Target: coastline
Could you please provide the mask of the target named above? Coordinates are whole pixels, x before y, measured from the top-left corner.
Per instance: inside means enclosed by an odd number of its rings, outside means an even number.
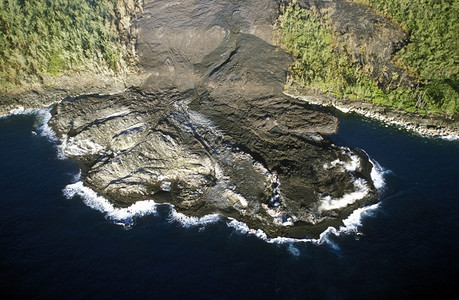
[[[13,110],[21,107],[28,109],[49,107],[67,97],[77,97],[82,95],[95,94],[103,95],[120,93],[132,87],[139,86],[147,77],[145,73],[139,71],[139,74],[130,74],[124,78],[95,75],[85,77],[80,75],[74,76],[62,76],[51,85],[46,86],[40,85],[35,88],[15,93],[0,93],[0,115],[6,114]],[[389,125],[393,125],[418,134],[425,137],[436,137],[448,139],[459,139],[459,119],[452,120],[437,116],[427,115],[423,116],[418,114],[400,111],[393,108],[380,106],[368,101],[354,99],[338,99],[329,95],[319,94],[315,95],[308,93],[302,94],[298,92],[290,92],[284,91],[285,95],[316,105],[335,108],[345,113],[356,113],[362,116],[378,120]]]
[[[395,126],[418,134],[424,137],[435,137],[449,139],[459,139],[459,120],[452,120],[436,116],[422,116],[418,114],[400,111],[389,107],[379,106],[371,102],[362,100],[355,100],[347,99],[343,100],[327,95],[295,94],[284,92],[284,94],[290,97],[302,100],[311,104],[326,107],[333,107],[345,113],[356,113],[362,116],[378,120],[386,124]]]
[[[135,73],[132,72],[118,76],[108,73],[102,74],[90,73],[92,72],[77,74],[67,74],[48,78],[46,84],[38,84],[25,90],[12,93],[0,93],[0,115],[6,114],[13,110],[18,108],[33,109],[47,108],[59,102],[63,99],[70,97],[77,97],[82,95],[97,94],[103,95],[120,93],[132,87],[139,86],[148,75],[139,70]]]
[[[102,73],[101,82],[83,74],[68,74],[63,77],[46,78],[44,86],[23,94],[15,94],[2,99],[0,110],[11,110],[20,105],[27,108],[49,106],[57,103],[50,126],[71,145],[68,157],[78,162],[82,168],[84,182],[115,204],[124,207],[155,194],[172,191],[175,207],[191,215],[202,215],[215,209],[255,227],[267,228],[268,236],[282,235],[295,236],[311,233],[311,229],[324,231],[316,226],[338,226],[354,209],[376,197],[376,185],[372,179],[369,159],[344,146],[333,147],[319,135],[331,135],[336,133],[338,122],[336,117],[317,109],[312,109],[303,101],[326,106],[333,106],[346,112],[353,112],[412,128],[425,135],[458,136],[457,123],[450,126],[431,118],[424,122],[420,122],[421,117],[391,110],[363,101],[341,101],[328,96],[283,96],[287,67],[291,62],[291,56],[261,38],[271,32],[269,21],[259,35],[243,34],[229,30],[235,37],[230,40],[224,28],[232,28],[232,24],[214,24],[218,30],[208,31],[210,18],[204,15],[195,26],[202,31],[193,41],[207,43],[209,47],[192,45],[188,48],[177,42],[190,37],[186,34],[177,36],[172,35],[188,25],[178,24],[159,42],[150,39],[160,35],[156,29],[163,28],[162,18],[143,18],[138,21],[140,68],[148,78],[136,77],[113,77],[109,71]],[[180,17],[174,9],[156,4],[148,8],[148,13],[166,14],[173,20]],[[233,7],[216,8],[208,14],[221,13],[231,17],[238,4]],[[111,95],[141,83],[141,89],[133,96],[128,94]],[[194,18],[193,12],[201,8],[199,3],[189,9],[189,19]],[[240,27],[249,32],[252,28],[236,18]],[[267,171],[260,172],[255,163],[261,162]],[[72,101],[60,101],[79,95],[88,95]],[[112,94],[103,99],[88,94]],[[194,60],[183,59],[182,52],[193,56]],[[256,178],[248,188],[247,178]],[[289,228],[295,221],[299,225],[294,229]]]

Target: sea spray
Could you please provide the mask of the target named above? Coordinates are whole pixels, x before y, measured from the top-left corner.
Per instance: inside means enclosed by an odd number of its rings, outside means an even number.
[[[66,186],[63,190],[64,196],[69,199],[79,196],[87,206],[103,213],[107,219],[111,220],[113,223],[129,227],[134,224],[134,218],[148,215],[155,214],[157,205],[153,200],[139,201],[127,208],[115,208],[106,198],[99,196],[96,192],[85,186],[81,180],[81,173],[74,177],[74,182]],[[360,208],[354,211],[347,219],[343,220],[344,225],[338,228],[330,227],[322,233],[318,239],[312,239],[308,238],[300,239],[280,237],[274,238],[268,238],[266,234],[260,229],[255,230],[250,228],[244,223],[228,217],[226,224],[231,227],[244,234],[253,235],[269,243],[286,244],[309,242],[317,244],[328,244],[335,249],[340,249],[331,239],[332,235],[338,237],[344,234],[358,233],[358,229],[362,224],[362,218],[369,216],[379,207],[379,203],[366,207]],[[39,135],[46,138],[51,142],[58,143],[59,141],[54,131],[48,126],[48,122],[52,117],[49,109],[30,109],[18,108],[5,115],[0,116],[0,118],[4,118],[14,115],[35,115],[34,132]],[[206,226],[220,221],[224,218],[217,214],[212,214],[201,217],[189,217],[176,211],[171,204],[171,210],[168,218],[170,222],[179,222],[183,227],[188,228],[194,226]],[[377,162],[369,158],[373,166],[371,177],[375,187],[379,190],[384,189],[384,174],[388,172],[381,167]],[[342,165],[346,170],[355,169],[355,163],[351,156],[351,162],[347,165]],[[66,159],[63,153],[62,145],[58,145],[60,155],[57,155],[62,159]],[[342,162],[334,162],[338,165]]]
[[[20,107],[10,111],[10,112],[6,114],[0,115],[0,119],[7,118],[12,116],[29,115],[35,116],[35,119],[33,127],[34,131],[32,131],[33,134],[37,134],[45,138],[54,143],[59,142],[56,133],[49,127],[48,122],[52,117],[51,113],[51,109],[27,109]]]
[[[116,208],[105,198],[99,195],[91,189],[85,186],[81,180],[68,185],[63,190],[63,194],[67,199],[71,199],[78,195],[86,205],[95,210],[97,210],[105,214],[106,218],[111,220],[116,224],[128,227],[134,225],[133,220],[137,217],[142,217],[148,215],[155,214],[157,204],[152,200],[139,201],[126,208]]]
[[[297,243],[311,243],[319,245],[325,244],[328,245],[335,250],[340,250],[340,248],[334,240],[334,237],[339,237],[343,235],[347,235],[354,234],[359,235],[359,229],[362,225],[362,219],[373,216],[379,207],[379,203],[374,204],[357,209],[350,214],[347,218],[342,221],[344,225],[339,227],[338,229],[334,227],[328,227],[325,231],[321,233],[318,239],[308,238],[299,239],[295,238],[278,237],[274,238],[268,238],[264,231],[251,229],[244,223],[233,219],[229,219],[228,226],[243,234],[252,235],[257,237],[269,243],[283,244],[287,244],[291,245]],[[389,171],[384,169],[380,164],[365,153],[368,157],[373,166],[371,174],[371,178],[376,188],[379,192],[384,189],[385,185],[384,175],[391,171]],[[294,250],[295,257],[299,253]]]
[[[269,243],[282,244],[307,243],[311,243],[319,245],[326,244],[330,246],[335,250],[339,250],[339,246],[332,239],[333,236],[338,237],[342,235],[359,234],[358,230],[361,225],[362,227],[362,219],[366,217],[372,216],[379,206],[379,203],[378,203],[355,210],[347,219],[343,220],[344,225],[337,229],[333,227],[328,227],[325,231],[321,233],[318,239],[308,238],[292,238],[284,237],[268,238],[266,234],[261,230],[250,229],[245,223],[229,218],[227,225],[233,228],[237,231],[243,234],[255,236]]]
[[[188,228],[197,226],[204,227],[207,225],[216,223],[220,221],[222,217],[218,214],[212,214],[206,215],[202,217],[187,216],[183,214],[176,211],[174,207],[170,204],[170,212],[168,218],[169,222],[179,222],[183,227]]]

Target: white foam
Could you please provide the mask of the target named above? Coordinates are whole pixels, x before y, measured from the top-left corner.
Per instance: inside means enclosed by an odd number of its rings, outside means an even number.
[[[18,115],[35,115],[40,113],[44,111],[49,111],[46,109],[26,109],[23,107],[19,107],[17,108],[12,110],[8,113],[1,115],[0,114],[0,118],[7,118],[11,116]]]
[[[385,181],[384,176],[387,171],[382,168],[378,162],[370,158],[370,162],[372,163],[373,167],[370,174],[371,178],[376,189],[379,190],[383,189],[385,185]]]
[[[6,114],[0,115],[0,118],[6,118],[17,115],[35,115],[36,119],[34,125],[34,131],[32,131],[32,134],[37,134],[48,139],[49,141],[57,143],[58,139],[54,131],[49,127],[48,123],[52,116],[49,109],[27,109],[20,107],[10,111],[10,112]]]
[[[385,181],[384,176],[385,174],[390,172],[389,170],[385,170],[378,162],[370,157],[364,150],[359,150],[362,151],[368,158],[368,159],[372,165],[372,169],[370,173],[370,176],[374,185],[376,189],[380,191],[381,190],[385,187]]]
[[[52,117],[50,110],[41,110],[39,114],[37,114],[37,130],[40,136],[47,138],[50,142],[57,143],[59,140],[56,134],[51,128],[48,124],[49,121]]]
[[[440,138],[444,140],[451,141],[458,141],[459,139],[459,135],[454,136],[450,135],[446,136],[437,136]]]
[[[221,220],[221,218],[219,214],[212,214],[206,215],[202,217],[187,216],[183,214],[178,212],[174,209],[173,205],[171,205],[171,209],[169,214],[169,218],[168,218],[170,222],[177,222],[181,223],[183,227],[187,228],[197,226],[204,226],[206,225],[215,223]]]
[[[36,109],[26,109],[23,107],[19,107],[17,108],[12,110],[8,113],[1,115],[0,114],[0,118],[7,118],[13,115],[19,115],[28,114],[32,114],[30,113]]]
[[[307,238],[301,239],[284,237],[268,238],[266,234],[261,230],[257,230],[251,229],[244,223],[231,218],[229,218],[228,226],[243,234],[252,235],[269,243],[282,244],[287,244],[289,245],[289,252],[296,256],[300,254],[298,248],[290,248],[294,243],[311,243],[319,245],[326,244],[336,250],[340,249],[338,245],[332,240],[333,236],[338,237],[342,235],[359,234],[358,228],[362,226],[362,218],[373,215],[374,211],[379,207],[379,203],[372,205],[357,209],[347,218],[343,222],[344,226],[341,226],[337,229],[333,227],[328,227],[325,231],[321,233],[318,239]]]
[[[82,181],[78,181],[68,185],[63,190],[64,196],[68,199],[78,196],[82,198],[84,203],[91,208],[104,213],[107,218],[119,224],[125,225],[127,221],[135,217],[140,217],[156,213],[156,208],[157,204],[152,200],[138,201],[132,205],[126,208],[115,208],[106,198],[99,196],[96,192],[85,186]]]
[[[372,205],[360,208],[356,210],[343,221],[344,226],[341,226],[337,229],[333,227],[329,227],[322,233],[317,241],[318,244],[326,244],[330,245],[333,249],[338,250],[340,249],[336,242],[332,241],[333,237],[338,237],[344,235],[348,235],[352,234],[361,235],[358,228],[362,226],[362,219],[369,216],[373,215],[375,210],[379,207],[379,203],[377,203]]]
[[[231,227],[244,234],[251,235],[253,235],[261,239],[269,242],[270,239],[267,236],[262,230],[258,229],[257,230],[251,229],[244,223],[237,220],[233,218],[228,218],[230,222],[227,222],[227,226]]]
[[[337,159],[328,163],[325,163],[323,166],[324,169],[327,169],[339,166],[341,167],[343,171],[353,172],[360,169],[361,165],[359,156],[356,155],[351,153],[350,149],[343,147],[343,154],[347,154],[350,159],[348,162]]]
[[[342,162],[340,163],[345,170],[349,172],[353,172],[360,169],[361,163],[360,165],[360,160],[359,156],[354,154],[347,148],[345,148],[345,151],[348,156],[349,156],[350,160],[349,162]]]
[[[365,180],[363,178],[359,178],[353,182],[355,190],[351,193],[343,195],[341,198],[335,199],[330,196],[325,196],[320,200],[319,211],[324,210],[331,210],[336,209],[343,208],[355,202],[364,198],[368,194],[369,190]]]
[[[244,234],[253,235],[269,243],[284,244],[289,244],[289,252],[296,256],[300,253],[297,247],[293,247],[294,243],[302,243],[327,244],[336,249],[340,248],[330,239],[334,236],[340,236],[344,234],[358,233],[358,228],[362,225],[361,222],[363,218],[372,214],[379,207],[379,203],[370,206],[361,208],[354,211],[347,219],[343,220],[344,225],[338,228],[330,227],[322,233],[318,239],[311,239],[307,238],[301,239],[281,237],[273,238],[268,238],[266,234],[261,230],[250,229],[245,223],[229,218],[227,225]],[[63,189],[63,193],[66,198],[70,199],[76,196],[81,197],[86,205],[105,214],[106,218],[110,219],[116,223],[121,225],[126,226],[131,218],[155,214],[157,205],[153,200],[139,201],[127,208],[116,208],[106,199],[100,196],[94,191],[83,185],[79,174],[75,178],[76,182],[68,185]],[[40,136],[43,136],[54,142],[58,141],[56,135],[48,125],[48,122],[51,118],[51,114],[49,109],[29,109],[19,108],[11,111],[8,114],[0,115],[0,118],[6,118],[13,115],[37,115],[36,130]],[[169,220],[181,223],[184,227],[199,226],[215,223],[221,220],[221,216],[217,214],[213,214],[202,217],[189,217],[177,212],[172,205]],[[384,173],[386,172],[376,161],[371,160],[374,167],[371,174],[372,179],[376,188],[382,188],[384,185]],[[356,158],[351,156],[351,161],[347,163],[346,162],[336,161],[336,163],[342,166],[346,171],[354,171],[358,166]],[[98,146],[87,144],[82,148],[91,151],[98,151]],[[451,139],[457,139],[457,137],[451,137]],[[78,148],[72,150],[79,151]],[[450,139],[448,136],[444,139]]]
[[[67,156],[82,156],[88,154],[98,154],[102,153],[105,149],[103,146],[89,139],[76,139],[73,137],[68,138],[67,136],[63,136],[62,143],[59,147],[62,155]]]

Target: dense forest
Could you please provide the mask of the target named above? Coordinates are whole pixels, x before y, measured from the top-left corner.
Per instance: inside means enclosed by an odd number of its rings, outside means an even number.
[[[115,24],[115,8],[117,0],[15,0],[0,0],[0,92],[6,92],[19,89],[25,85],[40,81],[41,77],[45,75],[55,76],[64,71],[84,71],[90,66],[105,66],[117,73],[123,54]]]
[[[298,58],[297,62],[291,69],[293,81],[302,86],[327,92],[342,98],[358,98],[408,111],[416,111],[423,114],[432,113],[452,117],[459,115],[459,47],[457,35],[459,31],[459,1],[451,0],[422,0],[418,1],[402,0],[393,1],[373,0],[353,0],[361,4],[367,5],[380,15],[390,19],[401,27],[409,36],[408,44],[394,56],[394,61],[398,67],[407,71],[419,84],[414,88],[401,87],[388,89],[379,87],[375,80],[365,72],[365,67],[350,59],[346,54],[336,51],[336,39],[334,35],[333,26],[318,13],[313,10],[304,10],[295,5],[286,7],[280,19],[284,45],[292,54]]]

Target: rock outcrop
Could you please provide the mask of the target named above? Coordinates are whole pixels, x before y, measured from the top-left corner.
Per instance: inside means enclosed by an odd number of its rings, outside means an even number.
[[[262,230],[270,236],[316,236],[329,226],[336,226],[356,208],[375,199],[375,188],[370,177],[371,165],[367,157],[350,149],[335,145],[327,136],[337,132],[338,119],[326,112],[283,94],[283,85],[291,59],[289,55],[271,43],[271,27],[279,13],[279,3],[270,0],[224,1],[185,0],[177,1],[145,1],[143,14],[135,24],[138,35],[137,50],[140,66],[149,76],[139,88],[109,96],[83,96],[62,102],[55,107],[50,124],[62,139],[64,154],[80,163],[84,183],[119,206],[128,206],[138,200],[149,199],[172,204],[180,212],[194,216],[217,213],[243,221],[253,228]]]
[[[145,79],[147,75],[140,70],[138,66],[138,56],[136,52],[136,45],[138,33],[136,28],[132,23],[142,14],[142,0],[119,0],[116,3],[113,13],[113,29],[118,37],[121,50],[122,56],[117,66],[117,72],[115,72],[106,65],[100,58],[101,53],[94,53],[94,60],[88,60],[83,68],[75,70],[62,71],[59,75],[55,76],[47,75],[40,75],[40,79],[41,83],[31,83],[35,81],[30,77],[30,82],[26,83],[19,91],[5,94],[0,92],[0,115],[21,107],[27,108],[48,107],[62,99],[68,97],[74,97],[84,94],[103,94],[116,93],[124,91],[129,87],[140,85]],[[38,74],[30,74],[34,76]]]
[[[385,88],[395,88],[399,86],[411,87],[416,85],[416,81],[412,78],[404,71],[397,67],[393,62],[394,55],[408,43],[408,35],[396,25],[390,21],[376,14],[368,7],[345,0],[331,0],[327,1],[315,0],[304,0],[297,3],[302,7],[308,9],[314,9],[324,16],[332,25],[338,44],[338,51],[345,53],[352,59],[360,63],[367,73],[375,79],[380,87]]]
[[[378,15],[368,7],[346,0],[300,0],[295,2],[303,8],[316,11],[329,21],[334,30],[334,35],[337,41],[337,51],[344,53],[352,60],[358,62],[366,73],[374,79],[382,89],[393,89],[400,86],[410,88],[418,84],[415,79],[409,76],[406,71],[402,70],[395,65],[393,60],[397,52],[403,48],[409,41],[409,36],[399,27],[389,20]],[[459,130],[459,120],[446,117],[430,115],[424,116],[417,113],[409,113],[392,108],[379,106],[369,101],[357,99],[340,99],[326,95],[313,95],[297,86],[292,86],[290,92],[295,94],[297,98],[322,106],[333,106],[345,112],[353,112],[391,124],[394,124],[427,136],[458,136]],[[282,1],[285,6],[293,1]]]

